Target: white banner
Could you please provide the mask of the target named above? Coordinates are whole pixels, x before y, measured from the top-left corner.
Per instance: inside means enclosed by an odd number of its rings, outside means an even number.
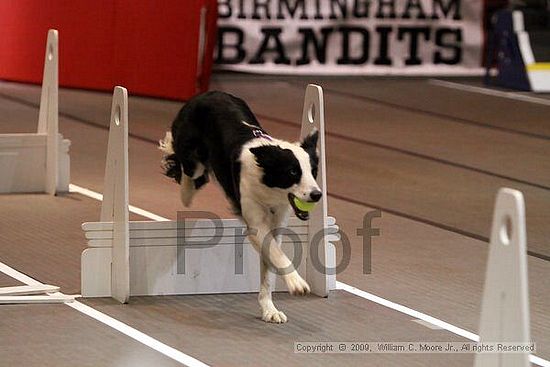
[[[450,75],[479,74],[481,70],[482,26],[482,0],[445,0],[218,0],[219,26],[215,61],[219,68],[239,71],[274,74],[321,74],[334,75],[357,74],[371,75],[376,74],[445,74]]]

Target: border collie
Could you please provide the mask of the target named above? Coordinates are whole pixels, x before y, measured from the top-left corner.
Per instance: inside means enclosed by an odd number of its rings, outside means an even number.
[[[258,298],[262,313],[262,319],[267,322],[282,323],[287,321],[286,315],[274,306],[271,295],[276,273],[282,276],[291,295],[304,295],[310,292],[309,286],[297,271],[280,247],[282,237],[273,230],[286,227],[291,207],[298,219],[307,220],[310,214],[295,207],[294,198],[310,202],[318,202],[323,195],[316,181],[318,158],[317,145],[318,131],[314,131],[300,142],[292,143],[274,138],[268,135],[244,101],[227,93],[213,91],[194,97],[182,108],[173,122],[171,129],[159,143],[164,155],[162,163],[166,175],[181,185],[181,200],[184,206],[190,206],[195,193],[209,181],[212,174],[224,191],[235,213],[241,217],[248,227],[247,237],[261,256],[261,284]]]

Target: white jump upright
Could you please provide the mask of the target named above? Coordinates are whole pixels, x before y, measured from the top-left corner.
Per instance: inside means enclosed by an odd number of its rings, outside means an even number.
[[[58,30],[49,30],[46,47],[38,126],[37,133],[4,134],[0,135],[0,193],[29,192],[44,192],[53,195],[57,192],[68,192],[70,177],[70,170],[69,151],[70,141],[62,137],[58,131]]]
[[[325,218],[328,218],[328,208],[326,184],[325,130],[324,106],[323,91],[321,87],[317,85],[309,84],[306,89],[302,116],[301,139],[309,135],[312,129],[317,129],[319,133],[318,147],[319,151],[319,159],[317,180],[323,194],[321,202],[310,214],[310,218],[307,223],[309,233],[314,235],[318,233],[323,233],[326,227],[326,222]],[[318,249],[316,259],[308,257],[306,263],[306,280],[310,286],[312,293],[321,296],[328,296],[329,290],[335,288],[336,276],[324,276],[318,272],[322,269],[330,269],[335,270],[335,261],[329,261],[327,256],[334,260],[336,256],[334,246],[323,236],[318,239],[324,243],[314,246]],[[312,237],[309,241],[311,244]]]
[[[128,207],[129,203],[128,166],[128,105],[127,90],[122,87],[115,87],[112,103],[108,147],[104,181],[104,193],[100,218],[101,222],[112,222],[112,252],[111,289],[112,297],[125,304],[130,297],[129,268],[129,214]]]
[[[503,343],[530,343],[528,287],[525,211],[524,201],[522,193],[514,189],[502,188],[498,193],[494,211],[487,268],[482,305],[479,334],[480,342]],[[529,367],[529,353],[478,353],[475,357],[475,367]]]
[[[84,297],[100,297],[111,296],[124,303],[130,295],[162,295],[258,292],[260,282],[260,271],[258,254],[246,239],[244,224],[238,219],[187,219],[183,221],[128,221],[128,211],[127,94],[124,88],[116,87],[113,99],[105,179],[105,188],[100,221],[82,224],[89,247],[82,252],[81,292]],[[324,267],[335,268],[335,250],[332,242],[339,240],[338,229],[333,218],[327,216],[324,126],[322,88],[310,85],[307,89],[304,107],[304,118],[302,122],[302,137],[315,127],[320,131],[320,156],[318,180],[325,197],[311,214],[308,222],[301,221],[294,216],[290,218],[288,227],[296,236],[284,237],[282,247],[290,258],[294,258],[295,248],[301,254],[297,269],[311,285],[313,294],[325,297],[335,284],[335,275],[328,275]],[[309,251],[312,240],[316,241],[315,251]],[[309,253],[319,256],[317,262],[311,259]],[[281,281],[275,289],[285,291]],[[325,236],[315,234],[325,229]]]

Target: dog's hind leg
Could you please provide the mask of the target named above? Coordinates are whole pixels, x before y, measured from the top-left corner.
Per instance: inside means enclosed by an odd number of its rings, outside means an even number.
[[[183,205],[187,207],[191,205],[194,196],[198,190],[208,182],[208,172],[203,164],[199,162],[194,162],[194,168],[192,169],[188,167],[192,164],[187,163],[187,164],[183,166],[183,173],[182,178],[180,186],[180,198],[183,204]]]
[[[196,192],[196,189],[195,189],[193,180],[188,176],[187,175],[183,175],[180,186],[180,199],[182,203],[185,207],[189,207]]]
[[[163,152],[163,156],[161,161],[161,165],[163,169],[166,176],[171,178],[179,184],[182,178],[182,168],[181,163],[175,153],[173,146],[173,138],[171,132],[167,132],[165,136],[162,140],[159,140],[159,144],[158,148]]]
[[[208,182],[208,171],[204,163],[208,159],[204,149],[199,149],[193,144],[189,140],[178,146],[178,153],[175,152],[173,136],[171,132],[167,132],[164,138],[159,141],[159,148],[164,154],[162,161],[162,165],[165,171],[165,175],[174,179],[180,186],[180,198],[184,206],[189,207],[196,192]]]

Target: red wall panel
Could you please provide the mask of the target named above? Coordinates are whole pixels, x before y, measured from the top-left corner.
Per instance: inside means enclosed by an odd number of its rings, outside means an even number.
[[[61,86],[106,90],[110,90],[116,85],[124,85],[131,93],[178,99],[185,99],[206,88],[211,68],[215,28],[216,0],[166,0],[162,1],[144,0],[1,0],[0,8],[0,78],[19,81],[41,83],[46,33],[49,28],[59,29],[60,43],[60,82]],[[200,9],[206,6],[208,17],[208,41],[206,46],[204,75],[198,75],[198,39],[200,20]]]

